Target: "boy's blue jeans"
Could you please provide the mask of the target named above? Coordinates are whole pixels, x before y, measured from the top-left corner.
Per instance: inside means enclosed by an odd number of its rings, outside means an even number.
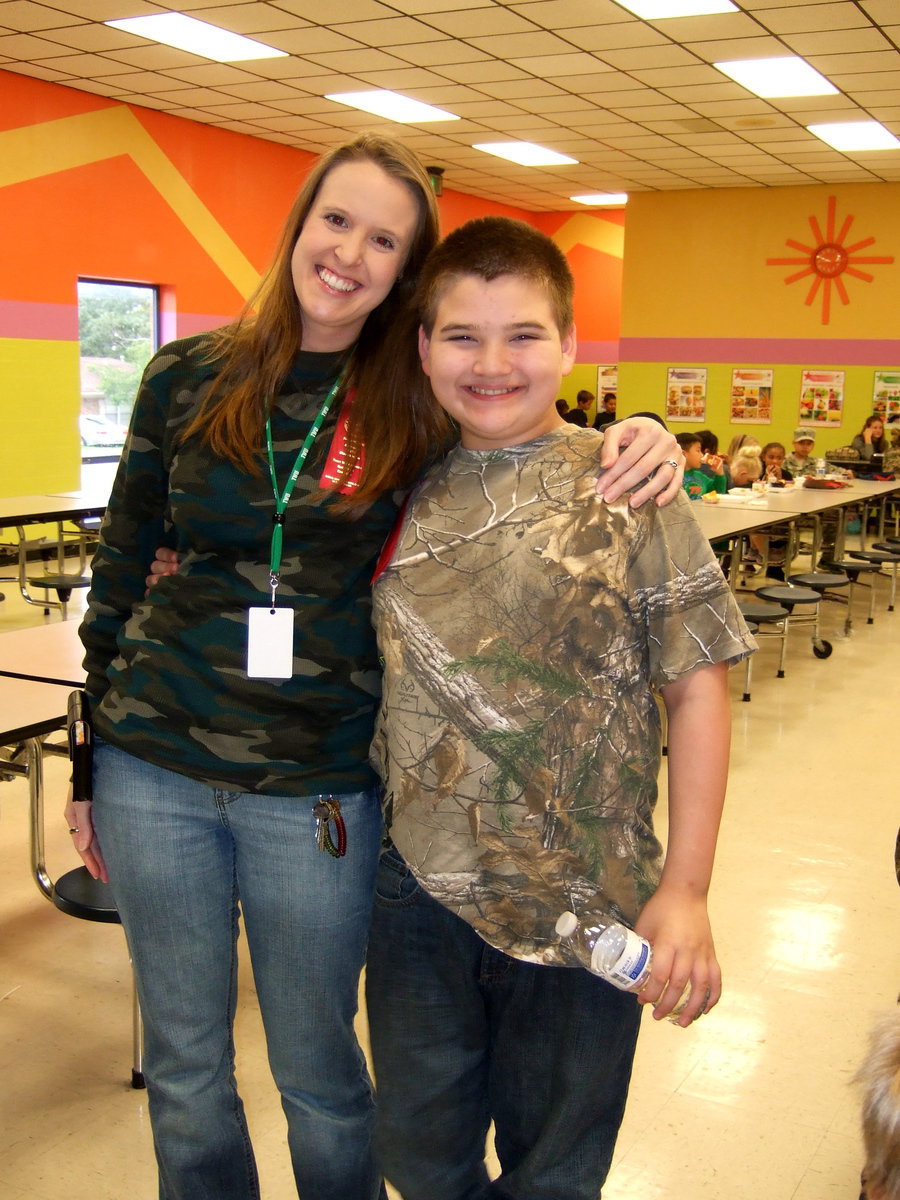
[[[395,849],[382,854],[367,962],[367,1003],[378,1100],[376,1143],[385,1175],[408,1200],[597,1200],[610,1164],[625,1105],[640,1018],[635,996],[620,992],[583,969],[540,966],[516,960],[488,946],[471,927],[421,890]],[[502,1176],[490,1184],[484,1165],[485,1137],[492,1119]]]
[[[375,792],[339,796],[347,829],[347,856],[338,860],[317,849],[311,808],[318,797],[266,796],[223,791],[146,763],[102,742],[95,747],[93,817],[133,959],[145,1028],[145,1068],[162,1200],[256,1200],[260,1189],[243,1107],[235,1085],[232,1029],[236,1005],[238,905],[242,911],[266,1037],[270,1069],[281,1094],[297,1188],[304,1200],[371,1200],[384,1195],[372,1148],[373,1107],[370,1080],[352,1027],[369,924],[382,821]]]

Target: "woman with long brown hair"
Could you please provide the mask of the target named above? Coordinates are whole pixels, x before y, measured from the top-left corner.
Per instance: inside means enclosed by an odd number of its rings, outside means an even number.
[[[410,299],[417,273],[438,235],[437,211],[427,176],[410,152],[395,142],[364,136],[332,153],[316,165],[295,202],[273,263],[244,313],[224,330],[180,340],[160,349],[145,372],[96,557],[83,636],[95,730],[93,803],[71,801],[66,810],[76,847],[94,874],[110,880],[132,953],[146,1033],[145,1067],[162,1196],[167,1200],[253,1200],[260,1195],[252,1147],[234,1077],[234,1029],[238,912],[243,917],[274,1077],[281,1093],[298,1193],[306,1200],[372,1200],[384,1192],[371,1152],[372,1091],[353,1027],[381,830],[379,807],[367,754],[379,692],[378,660],[370,619],[369,583],[378,551],[396,516],[399,492],[445,444],[450,430],[425,400]],[[638,424],[620,427],[607,456],[632,441],[607,478],[621,492],[672,454],[670,438]],[[171,546],[181,565],[145,595],[145,576],[159,544]],[[674,463],[650,488],[664,499],[681,474]]]

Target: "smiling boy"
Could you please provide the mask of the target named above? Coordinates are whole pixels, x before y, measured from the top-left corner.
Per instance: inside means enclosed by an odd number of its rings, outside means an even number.
[[[386,815],[394,845],[383,855],[367,966],[367,999],[379,1104],[378,1143],[385,1171],[407,1200],[535,1199],[596,1200],[606,1175],[624,1109],[639,1022],[639,999],[665,1017],[689,987],[682,1026],[712,1009],[722,986],[705,905],[726,777],[730,722],[725,671],[754,645],[684,495],[665,510],[643,511],[597,498],[594,488],[600,433],[564,423],[554,406],[561,377],[571,369],[576,352],[571,275],[562,251],[530,226],[503,218],[480,218],[453,232],[430,257],[420,278],[420,355],[436,398],[459,424],[460,444],[415,490],[398,536],[386,551],[374,589],[375,618],[384,662],[384,701],[372,753],[386,788]],[[639,997],[619,991],[577,965],[553,929],[567,908],[586,920],[603,911],[637,927],[653,944],[654,970]],[[669,713],[669,846],[664,866],[652,823],[660,756],[657,686]],[[483,1163],[486,1132],[492,1119],[502,1176],[490,1184]]]

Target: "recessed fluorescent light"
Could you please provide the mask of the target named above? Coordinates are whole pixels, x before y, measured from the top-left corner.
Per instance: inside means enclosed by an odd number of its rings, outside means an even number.
[[[628,194],[624,193],[595,193],[569,196],[569,199],[586,205],[595,206],[622,206],[626,204],[628,199]]]
[[[457,115],[447,111],[388,90],[379,89],[375,90],[330,94],[326,94],[325,98],[398,122],[409,123],[420,123],[460,119]]]
[[[508,160],[524,166],[548,166],[576,164],[578,160],[529,142],[509,142],[487,143],[474,144],[473,148]]]
[[[618,0],[619,4],[642,19],[655,20],[679,17],[717,14],[738,11],[737,6],[729,0]]]
[[[835,94],[839,90],[804,60],[796,56],[781,56],[781,57],[715,62],[714,66],[740,84],[760,97],[784,97]]]
[[[139,17],[106,21],[105,24],[148,39],[184,50],[220,62],[242,61],[287,56],[285,52],[188,16],[175,12]]]
[[[874,121],[859,121],[810,125],[806,128],[819,138],[839,151],[900,150],[900,141],[881,124]]]

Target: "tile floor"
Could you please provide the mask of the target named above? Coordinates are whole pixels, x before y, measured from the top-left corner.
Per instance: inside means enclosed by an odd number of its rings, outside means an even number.
[[[866,594],[859,597],[853,634],[843,637],[843,607],[823,605],[824,632],[835,644],[831,659],[815,660],[804,636],[792,645],[786,679],[776,680],[777,648],[769,641],[756,657],[752,703],[741,704],[742,671],[732,673],[734,728],[731,782],[711,905],[727,989],[718,1010],[687,1031],[645,1018],[629,1104],[605,1200],[856,1200],[861,1153],[852,1078],[872,1017],[895,1002],[900,984],[898,921],[900,898],[891,861],[900,811],[892,746],[900,703],[900,614],[886,613],[887,583],[881,581],[875,625],[865,625]],[[70,1200],[154,1200],[157,1194],[145,1094],[130,1090],[130,975],[121,929],[66,918],[43,899],[29,879],[25,783],[0,781],[0,859],[5,873],[0,899],[0,1193],[8,1200],[53,1200],[62,1187]],[[239,1071],[260,1164],[265,1200],[287,1200],[294,1194],[286,1154],[282,1114],[269,1079],[249,971],[244,970],[238,1023]],[[61,816],[66,763],[52,759],[48,766],[48,860],[54,873],[75,864]],[[0,605],[0,630],[42,622],[40,610],[26,609],[3,584],[8,600]]]

